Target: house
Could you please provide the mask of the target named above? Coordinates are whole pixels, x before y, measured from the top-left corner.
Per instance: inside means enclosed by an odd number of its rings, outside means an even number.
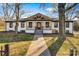
[[[35,33],[35,30],[42,30],[42,32],[46,34],[55,33],[59,33],[59,21],[57,19],[51,18],[40,13],[38,13],[34,15],[27,18],[20,19],[18,23],[18,32],[20,32],[24,31],[26,33]],[[7,20],[5,21],[6,25],[6,31],[15,31],[15,23],[16,25],[15,21],[17,20]],[[73,34],[73,21],[66,20],[65,23],[65,32],[68,33]]]
[[[5,23],[2,18],[1,16],[0,19],[0,32],[3,31],[5,31]]]

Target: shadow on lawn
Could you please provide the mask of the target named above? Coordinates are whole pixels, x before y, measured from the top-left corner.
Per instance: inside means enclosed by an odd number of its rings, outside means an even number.
[[[49,48],[50,52],[52,56],[56,56],[57,53],[61,47],[63,43],[66,39],[62,39],[64,40],[58,38],[57,39]]]

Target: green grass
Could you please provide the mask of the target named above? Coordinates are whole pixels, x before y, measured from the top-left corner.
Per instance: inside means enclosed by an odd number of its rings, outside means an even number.
[[[22,56],[26,54],[27,50],[28,49],[30,44],[33,39],[33,35],[27,34],[18,34],[16,35],[16,39],[14,38],[15,34],[9,34],[11,33],[4,35],[6,34],[0,34],[0,47],[6,45],[4,44],[9,44],[10,46],[9,45],[10,49],[10,56]]]
[[[33,39],[33,35],[27,34],[17,34],[16,37],[14,33],[14,35],[12,34],[5,34],[7,35],[3,34],[0,34],[0,42],[2,43],[6,43],[19,41],[32,41]]]
[[[22,35],[17,35],[17,38],[20,39],[30,41],[28,40],[33,40],[33,35],[21,34]]]

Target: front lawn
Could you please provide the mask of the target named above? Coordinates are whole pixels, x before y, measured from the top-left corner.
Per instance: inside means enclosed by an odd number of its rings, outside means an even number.
[[[10,56],[21,56],[26,54],[27,50],[28,49],[30,44],[33,39],[33,35],[29,34],[17,34],[15,37],[15,34],[9,33],[3,33],[1,34],[0,32],[0,47],[6,45],[4,44],[9,44],[10,50]]]
[[[5,43],[0,43],[0,47],[6,45],[4,44],[9,44],[9,48],[10,46],[9,51],[10,51],[9,55],[12,56],[23,56],[27,53],[27,49],[28,49],[31,42],[32,41],[20,41],[22,42],[17,42]]]
[[[67,39],[63,41],[63,40],[58,40],[57,38],[59,38],[57,36],[53,36],[53,34],[52,34],[52,37],[51,36],[44,36],[45,39],[47,41],[47,40],[50,40],[49,42],[46,42],[47,43],[48,48],[50,52],[53,55],[53,53],[56,53],[57,56],[69,56],[70,55],[70,50],[72,48],[75,47],[77,51],[77,55],[79,55],[79,33],[78,34],[74,34],[74,36],[71,36],[71,37],[67,37]],[[51,37],[51,38],[50,37]],[[54,55],[55,55],[55,54]]]
[[[33,35],[29,34],[17,34],[17,35],[10,33],[12,34],[8,33],[10,34],[0,34],[0,42],[3,43],[11,42],[22,41],[32,41],[33,39]]]

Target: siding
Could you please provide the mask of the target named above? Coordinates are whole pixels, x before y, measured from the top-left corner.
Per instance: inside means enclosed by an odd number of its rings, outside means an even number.
[[[24,28],[21,27],[21,22],[19,22],[18,31],[19,33],[22,29],[23,30],[27,33],[34,33],[35,32],[35,28],[37,24],[37,22],[41,22],[41,23],[43,27],[43,33],[55,33],[54,30],[57,30],[59,33],[59,24],[58,22],[58,27],[56,27],[58,28],[54,27],[54,24],[56,23],[52,22],[49,21],[50,22],[49,26],[51,27],[47,28],[45,26],[45,22],[49,22],[47,21],[26,21],[28,22],[23,23],[25,24]],[[11,30],[15,31],[15,23],[13,23],[13,27],[11,28],[10,29],[9,24],[10,23],[6,22],[6,31],[10,31]],[[73,22],[69,22],[69,28],[64,29],[67,30],[69,30],[69,33],[73,33]],[[32,26],[34,26],[32,28],[28,28],[28,26],[29,22],[32,22]]]

